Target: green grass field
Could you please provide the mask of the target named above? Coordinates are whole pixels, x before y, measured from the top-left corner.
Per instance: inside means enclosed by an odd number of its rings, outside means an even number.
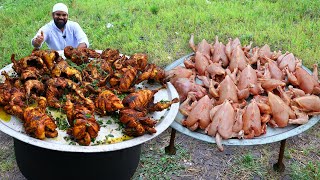
[[[303,60],[304,65],[310,68],[312,64],[320,62],[320,50],[319,46],[320,38],[320,0],[306,0],[302,1],[290,0],[260,0],[256,1],[244,0],[215,1],[211,0],[130,0],[106,0],[78,0],[62,1],[69,6],[69,19],[78,22],[86,33],[91,44],[90,48],[102,50],[108,48],[118,49],[122,54],[129,55],[138,52],[147,53],[150,61],[164,67],[183,56],[192,52],[188,44],[191,32],[195,34],[195,44],[204,39],[211,43],[216,36],[226,45],[228,38],[240,38],[242,45],[248,44],[251,40],[254,46],[261,47],[265,44],[269,44],[272,51],[292,52],[295,56]],[[0,0],[0,68],[11,63],[11,54],[16,54],[16,60],[30,54],[33,48],[30,41],[40,27],[51,20],[51,10],[55,2],[36,0]],[[138,169],[136,177],[140,174],[149,175],[149,177],[162,171],[169,173],[183,169],[183,165],[179,164],[189,153],[181,153],[175,159],[166,155],[152,156],[143,153],[140,161],[146,165]],[[267,174],[263,169],[260,161],[250,154],[246,154],[236,158],[234,176],[244,171],[263,176]],[[291,172],[290,177],[294,179],[309,179],[308,176],[315,179],[319,178],[320,165],[306,159],[309,163],[305,166],[298,163],[294,163],[290,165]],[[0,168],[0,174],[13,166],[14,158],[7,153],[0,151],[0,156],[4,163]],[[287,154],[296,154],[289,149]],[[154,157],[160,162],[155,164]],[[174,165],[174,167],[168,166],[168,162]],[[320,157],[318,149],[316,155]],[[186,151],[180,148],[179,152]],[[162,167],[167,167],[165,171]]]
[[[101,0],[90,1],[86,0],[78,1],[71,0],[63,2],[69,6],[69,18],[79,23],[87,34],[92,48],[96,49],[117,48],[121,53],[129,55],[138,52],[148,53],[150,61],[159,65],[164,66],[184,55],[192,52],[188,45],[190,34],[194,33],[196,43],[204,39],[212,43],[217,34],[221,42],[226,43],[228,38],[239,37],[243,45],[253,41],[255,46],[262,46],[268,43],[273,51],[277,50],[288,51],[293,53],[302,60],[307,67],[311,67],[311,64],[318,62],[320,58],[320,50],[319,46],[320,38],[318,34],[320,30],[320,0],[300,1],[290,0],[277,1],[273,0],[265,1],[253,1],[247,0],[235,1],[184,0],[180,1],[162,0],[131,1],[127,0],[120,1],[112,0],[105,1]],[[51,11],[54,3],[37,0],[2,0],[0,4],[0,65],[10,64],[10,57],[14,52],[19,58],[29,55],[32,49],[30,41],[40,27],[51,20]],[[107,28],[108,22],[113,27]]]

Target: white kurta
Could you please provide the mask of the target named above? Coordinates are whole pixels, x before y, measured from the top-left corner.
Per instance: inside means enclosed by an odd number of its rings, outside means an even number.
[[[36,36],[41,34],[41,31],[43,31],[44,37],[44,42],[46,42],[49,48],[53,50],[62,50],[67,46],[71,46],[75,48],[81,43],[86,43],[87,47],[89,47],[89,44],[88,39],[86,35],[78,23],[73,21],[68,20],[65,26],[65,28],[63,32],[56,26],[53,20],[51,20],[51,21],[39,29],[37,33],[33,39],[32,38],[31,43],[34,38],[36,38]]]

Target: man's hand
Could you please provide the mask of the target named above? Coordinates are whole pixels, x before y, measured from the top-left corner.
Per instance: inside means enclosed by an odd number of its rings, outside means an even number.
[[[44,40],[44,35],[42,30],[41,33],[41,34],[36,37],[33,41],[34,48],[35,47],[40,47],[40,46]]]
[[[81,48],[79,49],[83,48],[87,48],[87,47],[86,43],[82,42],[84,43],[80,43],[77,48]]]

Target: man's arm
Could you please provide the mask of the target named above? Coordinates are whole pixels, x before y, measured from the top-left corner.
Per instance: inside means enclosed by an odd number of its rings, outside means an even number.
[[[88,48],[89,46],[89,44],[87,36],[82,29],[79,24],[75,22],[75,35],[78,42],[79,43],[78,48],[80,47],[85,48]],[[85,44],[85,47],[84,46]]]

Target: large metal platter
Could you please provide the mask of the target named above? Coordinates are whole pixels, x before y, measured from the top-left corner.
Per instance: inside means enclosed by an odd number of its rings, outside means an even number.
[[[320,119],[320,115],[310,118],[308,123],[303,125],[289,125],[284,128],[275,128],[267,127],[267,133],[261,136],[250,139],[233,139],[223,140],[221,144],[230,145],[254,145],[271,143],[283,140],[296,135],[302,133],[310,128],[316,124]],[[184,134],[190,136],[199,140],[205,141],[211,143],[216,143],[215,138],[207,135],[201,130],[195,131],[191,131],[187,128],[181,125],[181,121],[184,117],[179,111],[174,121],[171,125],[171,127]],[[180,58],[169,65],[165,69],[166,71],[170,70],[177,66],[184,66],[183,61],[193,55],[195,54],[193,53]],[[303,66],[304,70],[305,69],[311,74],[310,70]]]
[[[167,129],[174,120],[174,117],[177,115],[179,107],[179,103],[173,103],[171,107],[162,111],[149,114],[153,119],[158,120],[158,122],[155,127],[157,132],[151,135],[147,134],[139,137],[131,138],[131,139],[124,136],[119,128],[119,124],[113,121],[109,121],[110,123],[105,123],[111,118],[107,116],[101,117],[96,114],[96,119],[104,121],[104,127],[101,127],[98,136],[95,140],[95,142],[102,141],[108,141],[108,143],[100,143],[97,145],[83,146],[70,144],[70,141],[65,140],[66,135],[67,137],[66,131],[58,130],[58,137],[54,138],[47,138],[44,140],[39,140],[29,136],[25,132],[21,120],[14,116],[7,115],[8,119],[4,119],[0,118],[0,130],[5,133],[19,140],[32,145],[52,150],[62,151],[69,152],[89,152],[87,153],[114,151],[118,150],[132,147],[143,143],[154,138],[160,134]],[[169,101],[175,98],[179,97],[177,91],[171,83],[167,83],[167,88],[159,90],[155,95],[154,102],[158,102],[162,100],[167,100]],[[143,82],[136,86],[139,88],[157,89],[161,86],[157,84],[151,85]],[[12,64],[10,64],[0,70],[0,74],[3,71],[10,73],[14,72],[12,68]],[[51,110],[51,114],[55,117],[61,115],[61,113]],[[4,82],[5,77],[1,75],[0,76],[0,82]]]

